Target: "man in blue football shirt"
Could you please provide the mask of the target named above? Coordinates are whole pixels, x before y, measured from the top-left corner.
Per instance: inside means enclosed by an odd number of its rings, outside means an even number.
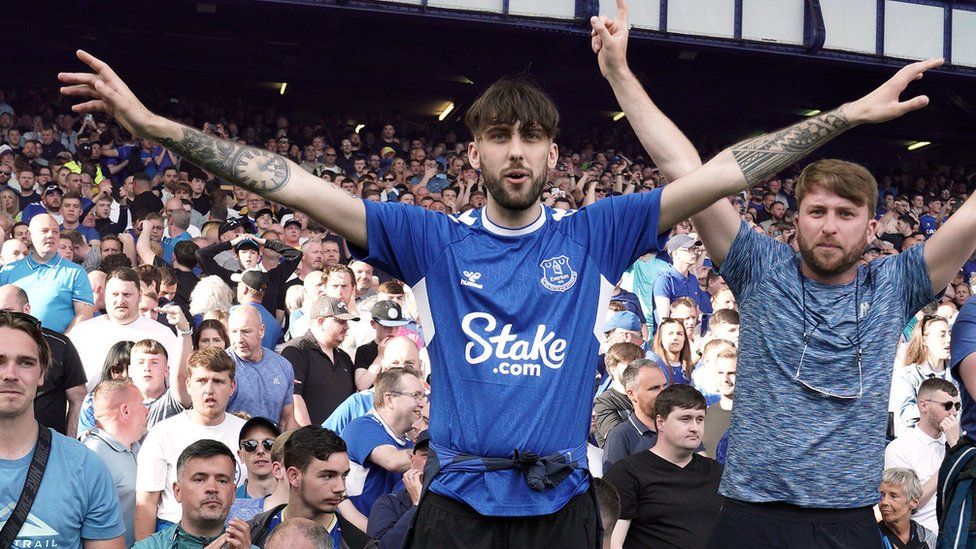
[[[924,105],[924,98],[899,104],[897,96],[909,80],[934,64],[913,65],[884,88],[852,104],[842,117],[833,112],[805,120],[789,128],[737,144],[698,169],[686,156],[676,155],[657,166],[686,174],[659,190],[607,198],[576,212],[548,209],[538,201],[549,171],[555,168],[560,153],[554,141],[559,117],[553,102],[534,85],[509,78],[495,83],[472,104],[465,119],[474,139],[468,146],[469,163],[482,172],[489,195],[485,206],[453,217],[404,205],[361,201],[268,151],[224,141],[158,116],[147,110],[111,68],[84,51],[77,54],[95,73],[60,73],[64,94],[92,98],[74,108],[76,112],[107,112],[136,136],[151,138],[208,171],[287,206],[298,207],[360,249],[360,257],[412,286],[423,321],[423,333],[432,364],[431,451],[426,471],[427,490],[418,510],[412,547],[456,547],[525,546],[596,547],[599,527],[588,478],[586,455],[599,331],[616,281],[634,260],[663,246],[662,236],[675,224],[795,162],[857,123],[882,122]],[[617,22],[594,18],[593,46],[605,75],[626,67],[626,6],[619,0]],[[680,131],[655,108],[633,112],[632,123],[661,124],[666,141]],[[627,104],[644,92],[637,86],[618,98]],[[643,143],[649,149],[670,144]]]
[[[881,477],[891,368],[902,326],[943,288],[976,247],[976,200],[968,202],[923,245],[867,265],[859,265],[861,253],[876,231],[877,184],[866,168],[847,162],[828,159],[808,165],[796,182],[798,255],[788,246],[760,235],[740,220],[737,210],[724,198],[692,217],[699,236],[741,306],[740,356],[721,492],[727,499],[711,547],[741,547],[745,540],[764,546],[819,547],[877,547],[879,542],[872,509]],[[936,59],[908,65],[871,94],[786,130],[734,145],[726,154],[733,158],[747,181],[755,185],[769,174],[793,165],[816,146],[857,124],[889,120],[928,104],[924,95],[901,103],[899,96],[908,85],[943,62]],[[643,145],[669,179],[680,181],[699,161],[693,146],[653,103],[626,65],[627,17],[600,21],[595,38],[601,45],[601,67]]]

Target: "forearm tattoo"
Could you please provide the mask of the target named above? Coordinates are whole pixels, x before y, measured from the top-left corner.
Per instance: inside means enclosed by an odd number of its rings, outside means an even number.
[[[850,124],[841,109],[836,110],[810,118],[787,128],[737,143],[731,147],[731,151],[747,181],[751,185],[795,163],[844,131],[850,128]]]
[[[181,139],[160,138],[159,142],[168,149],[175,151],[195,164],[221,178],[262,195],[281,189],[288,183],[291,175],[289,165],[283,157],[255,147],[245,146],[226,140],[210,136],[189,127],[181,126],[182,135]]]

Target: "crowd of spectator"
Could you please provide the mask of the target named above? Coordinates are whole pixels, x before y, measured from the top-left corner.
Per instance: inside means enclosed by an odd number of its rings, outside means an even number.
[[[283,547],[293,538],[349,547],[400,547],[421,495],[428,440],[430,359],[423,346],[424,313],[407,284],[354,257],[354,246],[295,211],[215,177],[159,144],[134,137],[107,117],[76,118],[50,97],[30,91],[0,95],[0,295],[1,327],[29,317],[39,325],[51,357],[33,403],[37,422],[83,443],[106,467],[92,466],[93,455],[69,444],[63,467],[85,465],[95,478],[86,515],[69,535],[70,512],[18,537],[35,543],[52,531],[66,540],[124,538],[126,546],[161,547],[173,540]],[[588,464],[598,483],[608,543],[623,547],[703,547],[723,505],[718,490],[735,392],[739,316],[735,298],[706,254],[690,221],[675,226],[662,252],[635,261],[613,290],[599,356],[594,356],[594,405]],[[277,152],[362,200],[403,203],[441,215],[459,216],[485,205],[486,189],[482,175],[468,163],[466,141],[452,131],[416,126],[403,132],[392,122],[356,130],[320,122],[293,126],[287,117],[270,109],[226,110],[174,102],[167,113],[214,135]],[[892,366],[889,443],[879,498],[882,535],[905,542],[935,535],[935,476],[947,448],[959,439],[959,385],[949,371],[950,331],[959,309],[973,293],[974,257],[941,296],[904,328],[899,359]],[[972,173],[961,167],[905,166],[879,169],[878,231],[860,259],[864,264],[922,243],[969,197]],[[650,191],[669,183],[624,134],[568,138],[541,197],[546,207],[575,211],[609,197]],[[790,169],[731,200],[752,229],[797,250],[795,169]]]

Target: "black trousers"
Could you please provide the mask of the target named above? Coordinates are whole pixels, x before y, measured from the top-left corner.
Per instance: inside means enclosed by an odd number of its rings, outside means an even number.
[[[464,503],[429,492],[424,496],[417,513],[413,539],[409,546],[414,549],[493,549],[526,548],[592,549],[597,546],[597,513],[591,496],[585,493],[576,496],[557,512],[549,515],[525,517],[489,517],[480,514]]]
[[[718,525],[708,545],[709,549],[767,548],[772,549],[878,549],[883,547],[882,538],[871,507],[848,509],[809,509],[781,503],[749,503],[731,499],[727,499],[721,510]]]

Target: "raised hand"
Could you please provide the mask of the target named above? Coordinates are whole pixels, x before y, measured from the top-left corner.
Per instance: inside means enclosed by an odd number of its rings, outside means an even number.
[[[598,64],[604,77],[626,70],[627,66],[626,53],[629,33],[628,10],[625,0],[616,0],[617,11],[616,18],[612,20],[606,16],[597,16],[591,17],[591,45],[593,50],[597,55]]]
[[[911,82],[921,79],[924,73],[929,70],[941,66],[945,60],[941,58],[934,58],[906,65],[891,78],[869,94],[857,100],[842,107],[850,122],[855,124],[862,123],[880,123],[900,117],[909,112],[923,108],[929,103],[929,98],[923,94],[904,101],[900,101],[900,96]]]
[[[77,113],[104,112],[113,117],[131,133],[137,136],[147,136],[146,128],[151,122],[154,116],[139,100],[117,74],[104,62],[82,50],[78,50],[75,55],[90,67],[95,73],[58,73],[58,79],[65,84],[60,90],[63,95],[89,97],[90,100],[73,106],[72,110]]]

